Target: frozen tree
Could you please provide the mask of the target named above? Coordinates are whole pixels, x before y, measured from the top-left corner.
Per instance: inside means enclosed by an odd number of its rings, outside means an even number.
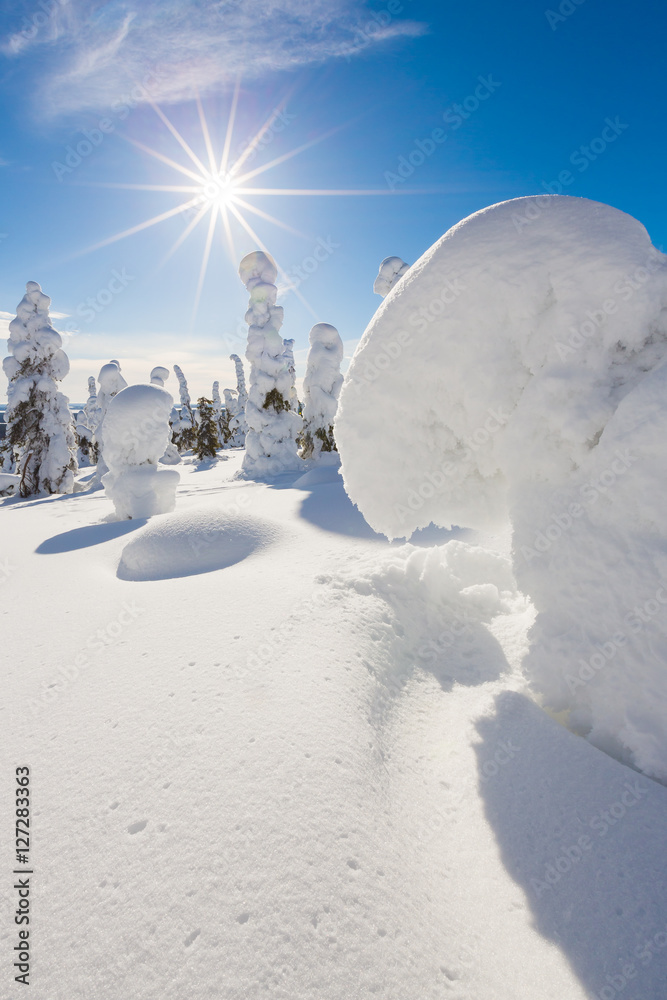
[[[168,379],[170,374],[168,369],[162,366],[155,366],[150,373],[150,383],[164,388],[164,384]]]
[[[299,412],[299,403],[296,386],[296,369],[294,355],[294,339],[283,339],[284,349],[284,357],[287,365],[291,380],[289,394],[289,399],[290,407],[294,412]]]
[[[231,354],[230,358],[235,364],[237,383],[235,409],[229,420],[229,426],[232,436],[232,445],[238,447],[244,447],[247,430],[246,411],[248,397],[242,360],[237,354]]]
[[[276,306],[277,289],[275,283],[277,269],[272,258],[260,251],[255,251],[242,258],[238,273],[250,293],[249,309],[246,314],[249,330],[246,356],[250,364],[250,388],[246,408],[247,433],[243,470],[248,474],[271,475],[292,470],[298,466],[296,439],[301,427],[301,417],[290,409],[289,397],[291,378],[284,355],[284,345],[279,333],[283,320],[283,308]]]
[[[200,461],[208,457],[215,457],[220,445],[215,419],[213,401],[201,396],[198,400],[198,417],[196,442],[194,448],[195,453]]]
[[[405,273],[409,270],[410,266],[399,257],[392,256],[384,259],[380,266],[378,275],[375,280],[374,285],[374,292],[384,298]]]
[[[221,427],[222,433],[221,439],[224,447],[242,447],[244,443],[244,436],[240,430],[239,425],[239,408],[238,395],[235,390],[225,389],[224,394],[225,403]]]
[[[99,421],[96,428],[94,438],[98,451],[98,465],[94,481],[99,482],[108,469],[104,454],[103,428],[104,420],[111,399],[128,385],[121,372],[118,360],[113,360],[101,367],[98,377],[99,391],[97,395],[97,403],[99,411]]]
[[[223,409],[222,400],[220,394],[220,388],[219,381],[215,380],[213,384],[211,397],[213,409],[214,419],[220,440],[222,442],[222,430],[221,432],[223,413]]]
[[[58,390],[58,383],[69,373],[69,361],[62,347],[62,337],[52,327],[49,314],[50,298],[43,293],[38,283],[31,281],[26,284],[26,294],[17,307],[17,317],[10,322],[8,346],[11,355],[3,360],[3,368],[9,380],[8,399],[6,414],[8,443],[13,452],[20,481],[20,494],[25,497],[41,493],[72,493],[74,486],[74,475],[77,470],[75,434],[68,399]]]
[[[172,511],[175,505],[175,493],[180,477],[176,470],[158,468],[158,462],[165,451],[170,436],[169,417],[174,398],[164,389],[154,384],[138,384],[122,389],[109,403],[104,422],[104,451],[109,470],[104,476],[102,482],[108,497],[112,500],[119,518],[141,518]]]
[[[95,459],[95,446],[93,440],[93,433],[86,420],[85,410],[81,410],[76,414],[75,432],[78,449],[77,454],[77,460],[79,468],[85,468],[96,464]]]
[[[86,424],[93,432],[96,430],[100,417],[100,413],[97,395],[97,388],[94,376],[89,376],[88,381],[88,399],[84,408],[85,420]]]
[[[304,385],[303,417],[304,421],[300,453],[302,458],[317,458],[323,452],[337,451],[333,430],[333,426],[343,379],[340,368],[343,357],[343,343],[335,327],[325,323],[319,323],[310,330],[310,348]]]
[[[177,365],[173,366],[179,384],[180,404],[180,420],[174,431],[174,442],[180,452],[191,450],[194,446],[196,438],[196,420],[192,405],[187,382],[181,368]]]

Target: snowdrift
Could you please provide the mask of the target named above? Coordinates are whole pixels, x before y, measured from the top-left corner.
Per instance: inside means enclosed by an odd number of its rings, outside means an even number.
[[[538,612],[526,665],[530,679],[553,709],[569,711],[570,723],[599,746],[663,780],[667,779],[667,588],[667,513],[660,501],[666,473],[664,460],[667,339],[667,258],[653,246],[642,224],[616,209],[583,199],[547,195],[495,205],[457,224],[417,262],[387,296],[364,335],[346,378],[335,428],[346,488],[372,527],[395,539],[431,523],[488,529],[512,520],[514,571],[519,587],[531,596]]]
[[[156,580],[189,576],[225,568],[241,561],[257,550],[277,540],[280,534],[279,528],[267,520],[217,508],[201,508],[194,511],[186,511],[163,517],[147,526],[128,543],[123,550],[117,575],[124,580]]]

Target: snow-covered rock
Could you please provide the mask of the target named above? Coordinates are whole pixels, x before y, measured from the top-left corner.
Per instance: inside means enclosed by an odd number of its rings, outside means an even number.
[[[102,481],[107,494],[113,502],[119,518],[141,518],[174,510],[175,493],[180,477],[176,470],[158,469],[158,462],[166,451],[170,434],[169,417],[173,403],[172,397],[165,389],[152,384],[138,384],[127,387],[110,400],[104,422],[104,455],[109,468]]]
[[[492,529],[512,521],[515,572],[519,587],[530,595],[538,612],[525,669],[549,707],[569,713],[570,724],[603,748],[663,780],[667,778],[667,623],[662,604],[667,598],[667,515],[662,499],[665,481],[664,435],[667,424],[667,262],[638,221],[606,205],[570,197],[546,196],[511,201],[483,210],[455,226],[414,265],[380,307],[359,345],[344,385],[335,429],[346,488],[371,525],[391,537],[404,537],[430,523]]]

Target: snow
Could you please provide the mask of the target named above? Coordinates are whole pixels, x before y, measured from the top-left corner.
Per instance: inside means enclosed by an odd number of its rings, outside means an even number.
[[[118,571],[120,578],[128,580],[155,580],[189,576],[226,568],[248,557],[254,552],[276,541],[281,533],[279,526],[273,522],[244,515],[239,511],[214,508],[202,508],[197,510],[173,514],[157,519],[132,538],[123,549]]]
[[[153,384],[136,384],[121,390],[109,403],[104,420],[104,455],[109,471],[101,478],[107,495],[112,500],[119,518],[142,518],[173,510],[179,475],[178,471],[158,468],[158,462],[165,453],[170,440],[169,416],[173,406],[173,398],[165,389]]]
[[[343,1000],[363,997],[482,1000],[662,1000],[667,970],[664,846],[667,790],[563,729],[528,698],[521,667],[533,614],[514,579],[510,556],[488,535],[439,532],[436,547],[391,544],[368,530],[336,482],[337,468],[318,468],[307,482],[238,480],[242,452],[228,451],[207,469],[184,463],[176,514],[109,524],[110,503],[101,491],[37,501],[3,500],[4,613],[18,637],[4,670],[4,704],[13,706],[0,730],[1,759],[32,766],[34,792],[39,961],[38,997],[167,1000],[208,996]],[[246,557],[214,568],[206,543],[209,531],[221,559],[248,538]],[[86,914],[85,948],[72,914]],[[120,568],[136,557],[135,579],[123,579]]]
[[[652,776],[667,780],[667,634],[662,607],[667,527],[662,496],[667,342],[667,258],[653,247],[643,225],[616,209],[583,199],[549,196],[505,202],[473,215],[450,230],[410,270],[385,299],[362,338],[343,387],[335,430],[346,488],[372,527],[392,537],[405,537],[430,523],[492,530],[511,522],[513,533],[513,567],[519,588],[532,598],[538,613],[525,668],[547,706],[597,745]]]

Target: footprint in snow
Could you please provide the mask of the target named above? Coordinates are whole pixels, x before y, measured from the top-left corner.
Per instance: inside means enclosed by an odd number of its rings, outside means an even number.
[[[143,821],[138,821],[132,824],[127,828],[127,832],[131,835],[136,834],[144,830],[147,825],[148,820],[141,820]]]

